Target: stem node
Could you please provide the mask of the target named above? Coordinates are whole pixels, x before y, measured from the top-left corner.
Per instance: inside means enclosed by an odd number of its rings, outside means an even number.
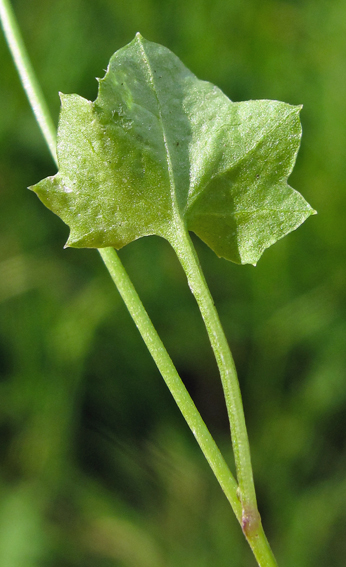
[[[242,519],[241,524],[242,530],[246,538],[249,539],[258,536],[259,529],[261,525],[261,518],[259,513],[257,509],[242,509]]]

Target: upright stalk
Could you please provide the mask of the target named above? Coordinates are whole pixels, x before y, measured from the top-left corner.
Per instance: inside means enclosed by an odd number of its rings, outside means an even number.
[[[57,166],[56,149],[56,130],[40,86],[37,80],[29,58],[11,5],[8,0],[0,0],[0,17],[4,31],[5,36],[21,81],[30,104],[54,161]]]
[[[189,286],[197,302],[206,327],[219,369],[223,387],[231,431],[231,435],[239,487],[237,492],[242,508],[241,527],[260,565],[271,566],[276,566],[277,564],[264,534],[258,509],[253,477],[249,444],[241,395],[235,364],[217,312],[194,247],[187,230],[181,223],[177,222],[176,230],[172,232],[170,242],[186,274]]]
[[[164,380],[175,400],[181,412],[189,426],[231,505],[239,522],[241,522],[241,508],[237,493],[237,484],[223,458],[215,442],[207,428],[190,396],[180,378],[174,365],[154,327],[127,273],[115,251],[111,248],[98,249],[101,256],[145,343],[157,366]]]
[[[241,395],[234,361],[217,312],[192,242],[186,228],[180,226],[174,233],[171,243],[186,274],[189,286],[199,306],[218,365],[222,382],[231,430],[239,490],[239,496],[243,509],[244,530],[248,521],[255,521],[258,516],[249,445]]]

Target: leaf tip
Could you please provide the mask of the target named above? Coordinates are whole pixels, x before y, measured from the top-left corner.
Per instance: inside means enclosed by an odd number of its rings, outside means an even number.
[[[70,232],[69,236],[64,246],[64,249],[71,248],[77,247],[75,245],[78,239],[74,238],[72,233]]]
[[[306,214],[306,216],[304,220],[306,220],[309,216],[313,216],[318,214],[318,212],[309,205],[309,208]]]
[[[75,247],[75,244],[77,240],[73,235],[72,230],[70,230],[70,233],[66,242],[64,246],[64,250],[65,249],[72,247]]]
[[[137,32],[135,36],[134,42],[135,41],[136,41],[140,44],[144,44],[142,43],[147,41],[145,39],[140,32]]]
[[[68,96],[68,95],[65,94],[59,91],[59,95],[61,106],[63,106],[65,101]]]

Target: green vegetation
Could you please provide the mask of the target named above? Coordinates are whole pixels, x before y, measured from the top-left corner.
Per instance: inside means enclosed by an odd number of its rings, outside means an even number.
[[[205,506],[203,482],[191,473],[189,486],[184,491],[184,472],[176,481],[177,492],[169,493],[171,463],[182,463],[182,471],[189,471],[197,455],[188,439],[177,431],[168,433],[175,419],[152,385],[153,370],[129,332],[129,367],[125,353],[119,358],[110,345],[107,358],[107,326],[111,345],[126,338],[126,326],[120,319],[120,332],[110,324],[114,296],[105,290],[106,281],[92,281],[82,295],[76,285],[84,279],[83,264],[73,264],[71,285],[55,276],[61,271],[58,258],[53,267],[51,282],[42,288],[43,277],[34,262],[28,262],[38,283],[28,286],[15,263],[12,277],[4,284],[6,306],[37,290],[42,304],[41,312],[29,296],[23,299],[33,306],[32,316],[25,319],[18,308],[21,324],[13,327],[13,344],[10,327],[4,326],[5,363],[3,430],[5,442],[3,490],[4,496],[3,523],[6,527],[1,548],[5,564],[78,564],[157,565],[207,564],[216,557],[221,566],[233,556],[235,564],[241,563],[241,544],[220,512],[218,494],[210,495],[213,506]],[[249,376],[245,383],[245,409],[249,403],[250,427],[255,432],[254,455],[256,477],[259,470],[260,496],[269,508],[264,523],[290,546],[282,557],[296,565],[312,564],[323,555],[312,534],[326,526],[340,526],[340,492],[343,487],[332,472],[333,482],[326,485],[316,478],[317,492],[311,506],[299,507],[292,482],[297,453],[288,449],[296,446],[305,460],[313,437],[311,423],[322,414],[315,411],[319,400],[323,410],[334,397],[317,382],[317,398],[312,395],[316,382],[306,379],[294,405],[288,380],[302,375],[288,364],[288,353],[300,339],[303,343],[315,331],[334,321],[327,309],[316,313],[314,301],[322,299],[314,287],[306,297],[289,300],[287,247],[283,258],[275,255],[264,283],[255,285],[249,272],[242,279],[223,265],[222,271],[196,240],[196,246],[215,276],[216,303],[225,297],[225,274],[231,276],[233,301],[221,311],[231,323],[238,348],[250,341],[244,329],[253,327],[252,340],[245,351],[240,376]],[[169,277],[160,274],[158,257],[167,258],[168,250],[157,240],[148,248],[146,239],[132,244],[139,252],[122,253],[153,310],[171,351],[190,389],[204,387],[200,376],[189,384],[189,375],[196,367],[206,380],[215,373],[204,351],[205,337],[195,332],[195,313],[187,298],[176,288],[181,272],[165,263]],[[333,342],[334,349],[311,350],[311,360],[317,365],[322,351],[334,362],[333,371],[342,368],[340,342]],[[52,298],[52,289],[64,289],[73,302],[65,301],[66,309],[58,311],[61,321],[52,326],[53,311],[63,296]],[[296,255],[292,261],[292,283],[304,287],[303,270]],[[128,438],[130,447],[138,446],[138,458],[132,458],[111,440]],[[345,403],[342,393],[342,373],[332,371],[339,404]],[[196,399],[203,415],[219,406],[203,402],[197,391]],[[290,527],[299,510],[300,514],[293,545],[289,543]],[[144,470],[138,471],[135,462],[143,463],[151,479],[140,489]],[[223,449],[225,426],[212,420]],[[299,544],[299,526],[311,541],[311,545]],[[21,340],[21,333],[31,338],[36,324],[36,344]],[[182,308],[179,320],[172,320],[172,305]],[[83,423],[92,423],[92,432],[83,438]],[[125,383],[114,378],[119,369],[122,376],[129,376]],[[191,502],[191,512],[184,519],[184,505]],[[254,291],[252,305],[248,305],[250,282]],[[205,399],[209,401],[213,386],[210,382]],[[182,342],[182,329],[187,331],[188,340]],[[13,356],[17,348],[22,348],[21,357]],[[156,516],[159,509],[169,523]],[[331,377],[325,364],[322,376]],[[158,452],[163,443],[164,450],[161,462]],[[30,236],[25,235],[25,246],[30,246]],[[169,502],[177,506],[173,517]],[[28,362],[27,371],[22,370],[22,361]],[[183,497],[179,511],[177,493]],[[130,498],[135,485],[138,497]],[[309,366],[302,367],[309,379]],[[207,524],[209,537],[202,535]],[[146,551],[136,556],[136,548]],[[272,448],[280,449],[276,458]],[[176,329],[176,341],[170,329]],[[128,403],[123,397],[129,391]],[[70,517],[69,530],[65,521]]]
[[[33,188],[45,205],[62,218],[71,229],[67,245],[75,247],[114,247],[118,249],[143,236],[158,235],[168,240],[179,255],[179,249],[186,253],[183,242],[189,230],[193,231],[219,255],[235,262],[256,264],[264,249],[301,224],[313,211],[303,198],[288,186],[287,179],[293,168],[301,137],[299,107],[268,100],[233,103],[216,87],[205,81],[200,81],[166,48],[145,40],[138,33],[131,43],[113,54],[105,78],[99,81],[99,92],[94,104],[77,95],[61,95],[62,108],[59,121],[57,148],[59,167],[58,174],[43,181]]]

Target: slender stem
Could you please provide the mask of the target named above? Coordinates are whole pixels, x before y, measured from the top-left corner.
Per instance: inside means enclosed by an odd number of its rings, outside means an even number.
[[[247,536],[247,540],[258,563],[259,567],[278,567],[278,565],[265,534],[261,522],[256,534],[251,534],[251,536]]]
[[[197,301],[204,321],[220,372],[231,430],[231,434],[237,474],[237,479],[239,484],[238,493],[242,508],[242,519],[241,523],[244,534],[250,545],[260,566],[273,567],[277,564],[263,530],[258,510],[252,470],[250,451],[241,395],[235,364],[215,306],[203,274],[197,255],[187,230],[180,222],[170,237],[170,241],[186,274],[189,286]]]
[[[0,0],[0,16],[5,36],[19,75],[30,104],[54,161],[57,165],[56,150],[56,129],[52,120],[40,86],[37,80],[30,61],[13,11],[9,0]]]
[[[196,299],[203,317],[220,372],[231,429],[231,433],[237,473],[237,477],[239,484],[239,494],[243,509],[243,515],[249,514],[255,520],[257,507],[251,462],[250,451],[240,390],[234,361],[215,307],[194,248],[188,233],[185,228],[181,227],[174,234],[171,243],[186,274],[189,286]]]
[[[239,500],[237,496],[237,484],[230,472],[214,440],[208,430],[197,409],[179,376],[175,367],[153,325],[127,273],[115,251],[110,248],[98,249],[101,256],[143,339],[161,374],[176,402],[181,412],[189,426],[231,505],[239,521],[241,521],[241,509]]]
[[[144,307],[139,298],[135,289],[116,252],[110,248],[98,250],[144,341],[179,408],[195,437],[199,445],[232,507],[238,520],[243,527],[244,518],[240,502],[238,497],[237,484],[230,472],[220,452],[189,395],[176,370]],[[243,531],[260,567],[278,567],[259,519],[255,529]]]

